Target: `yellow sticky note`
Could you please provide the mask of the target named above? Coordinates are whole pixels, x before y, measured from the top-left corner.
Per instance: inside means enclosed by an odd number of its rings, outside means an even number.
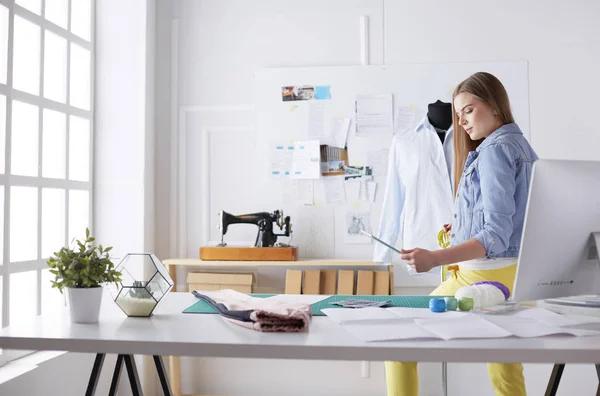
[[[323,205],[319,202],[314,202],[314,207],[317,208],[321,208],[322,206]]]
[[[409,106],[409,107],[411,110],[415,110],[416,109],[416,105],[412,104],[410,105]]]
[[[354,208],[359,209],[361,206],[362,205],[358,202],[354,202],[353,205]]]
[[[296,105],[290,105],[289,107],[289,111],[292,112],[298,108],[298,106]]]
[[[453,94],[456,88],[456,86],[451,86],[448,91],[449,94]]]

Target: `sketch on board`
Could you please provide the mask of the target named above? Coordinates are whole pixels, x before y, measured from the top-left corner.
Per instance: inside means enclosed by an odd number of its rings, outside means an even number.
[[[370,233],[370,219],[369,212],[350,211],[346,213],[346,223],[344,237],[344,242],[354,244],[371,243],[370,238],[361,233],[362,230]]]

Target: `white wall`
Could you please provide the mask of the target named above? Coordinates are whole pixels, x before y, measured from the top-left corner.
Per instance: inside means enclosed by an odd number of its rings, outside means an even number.
[[[113,246],[113,257],[120,257],[129,252],[152,252],[154,248],[154,148],[155,144],[154,127],[154,81],[156,18],[155,0],[98,0],[96,10],[96,35],[95,130],[94,153],[95,158],[94,181],[94,235],[100,243]],[[44,363],[34,370],[0,386],[0,395],[80,395],[84,393],[89,379],[95,355],[69,353]],[[156,374],[152,362],[136,358],[141,381],[146,390],[153,394]],[[105,360],[102,374],[96,394],[108,394],[116,356],[108,355]],[[118,395],[130,395],[131,391],[124,368]]]
[[[351,65],[360,64],[359,17],[366,14],[370,19],[370,64],[391,64],[405,62],[427,62],[527,60],[529,64],[531,142],[541,158],[599,159],[600,133],[595,122],[596,93],[600,91],[600,79],[596,73],[600,65],[600,25],[594,23],[600,18],[600,4],[591,0],[558,1],[532,0],[525,2],[517,0],[497,1],[456,0],[452,2],[429,0],[331,0],[327,1],[237,0],[218,1],[198,0],[158,0],[156,86],[156,251],[161,259],[177,253],[169,243],[174,220],[171,211],[170,132],[174,115],[185,105],[205,109],[195,115],[189,129],[192,134],[210,125],[220,131],[251,124],[251,117],[239,111],[222,111],[237,105],[252,105],[253,73],[256,68],[278,66]],[[251,361],[230,359],[193,361],[184,359],[184,392],[245,395],[260,394],[307,394],[381,395],[385,390],[381,363],[372,364],[370,378],[360,378],[360,362]],[[484,365],[450,364],[450,396],[493,395]],[[567,366],[559,394],[592,394],[597,382],[592,366]],[[547,365],[526,365],[529,394],[542,394],[551,368]],[[438,395],[439,365],[429,364],[422,368],[422,395]],[[236,381],[221,380],[217,368],[236,373]],[[202,169],[187,170],[187,179],[198,178]],[[172,19],[178,20],[179,33],[172,39]],[[203,223],[206,219],[189,217],[188,222]],[[178,66],[175,71],[170,66],[172,53]],[[217,132],[219,141],[227,142],[227,136]],[[231,133],[229,142],[245,135]],[[258,380],[271,373],[269,382]]]

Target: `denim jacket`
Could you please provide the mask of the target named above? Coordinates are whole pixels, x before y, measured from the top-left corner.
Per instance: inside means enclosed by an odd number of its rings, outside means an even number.
[[[487,259],[506,257],[518,257],[533,163],[538,157],[529,144],[516,124],[512,123],[502,126],[486,138],[475,151],[469,153],[457,192],[451,238],[451,245],[458,245],[474,237],[485,247]]]

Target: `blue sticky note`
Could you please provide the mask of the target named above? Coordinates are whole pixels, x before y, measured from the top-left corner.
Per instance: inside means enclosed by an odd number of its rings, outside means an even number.
[[[318,100],[326,100],[331,98],[330,95],[330,87],[328,86],[316,86],[315,89],[315,99]]]

